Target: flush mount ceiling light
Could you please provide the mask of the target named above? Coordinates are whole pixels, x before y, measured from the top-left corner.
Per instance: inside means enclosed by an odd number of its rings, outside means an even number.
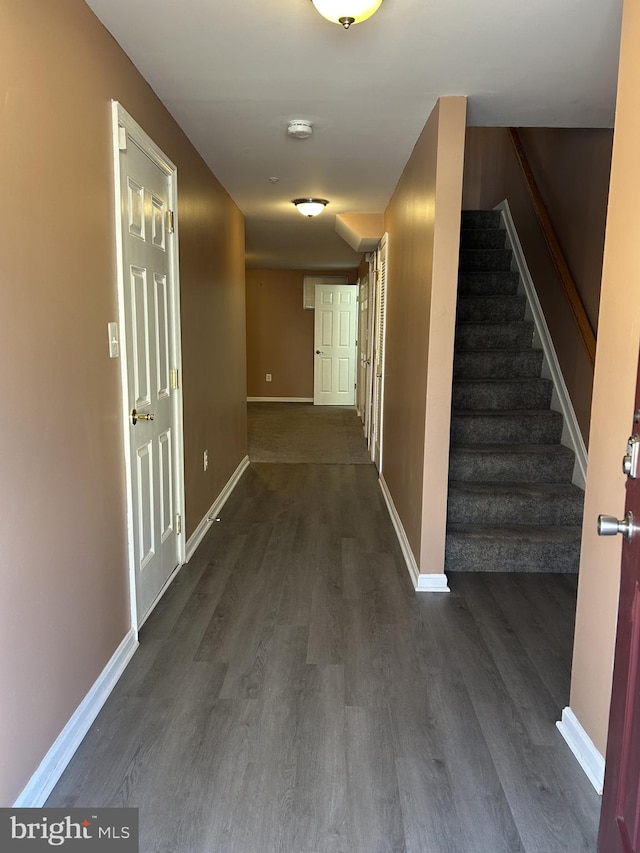
[[[292,200],[292,202],[301,214],[310,218],[315,216],[321,213],[329,202],[325,199],[311,198],[300,198]]]
[[[341,25],[347,30],[353,23],[359,23],[371,17],[380,7],[382,0],[311,0],[319,13],[328,20]]]

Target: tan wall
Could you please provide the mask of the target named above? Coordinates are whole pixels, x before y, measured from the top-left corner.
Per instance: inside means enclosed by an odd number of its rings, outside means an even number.
[[[611,148],[611,130],[523,129],[521,136],[546,204],[594,329],[597,323]],[[584,439],[588,442],[593,370],[552,264],[509,139],[504,128],[468,128],[465,155],[463,207],[471,209],[492,208],[504,199],[508,199],[521,242],[537,289]]]
[[[624,5],[621,55],[608,214],[607,221],[591,424],[591,437],[587,481],[570,706],[602,754],[606,747],[617,607],[621,538],[599,538],[596,534],[596,519],[599,512],[624,515],[625,481],[620,465],[632,423],[635,384],[640,336],[640,313],[637,309],[638,287],[636,210],[640,177],[640,114],[637,108],[637,81],[640,75],[640,6],[628,0]]]
[[[187,531],[191,532],[246,452],[243,218],[132,64],[81,0],[7,2],[0,0],[0,80],[3,108],[0,228],[3,236],[0,261],[3,392],[0,426],[0,527],[2,590],[0,601],[0,806],[13,803],[128,631],[129,617],[119,361],[108,359],[106,325],[117,318],[110,99],[117,98],[178,166],[184,373]],[[202,471],[202,448],[208,446],[211,464],[206,476]]]
[[[348,282],[356,282],[356,270],[311,271],[305,270],[246,269],[247,380],[247,393],[249,397],[313,398],[314,394],[314,311],[303,309],[303,279],[305,275],[348,275]],[[266,382],[266,373],[272,374],[272,382]]]
[[[439,99],[416,145],[385,213],[385,229],[388,233],[388,290],[385,368],[385,394],[383,474],[406,533],[421,573],[441,573],[444,569],[444,555],[452,369],[466,107],[465,97],[447,97]]]

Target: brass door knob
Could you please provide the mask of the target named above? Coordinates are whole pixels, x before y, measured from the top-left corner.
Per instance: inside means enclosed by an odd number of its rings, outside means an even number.
[[[131,423],[135,426],[138,421],[153,421],[155,418],[155,414],[150,412],[148,413],[140,413],[134,408],[131,412]]]

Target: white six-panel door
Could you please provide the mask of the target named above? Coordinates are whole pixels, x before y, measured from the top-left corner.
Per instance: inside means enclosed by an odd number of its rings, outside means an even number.
[[[124,335],[126,348],[126,385],[130,492],[129,497],[137,624],[142,624],[180,561],[179,529],[181,512],[180,473],[182,455],[178,382],[177,327],[174,272],[171,255],[173,237],[169,211],[170,178],[165,168],[158,166],[129,134],[121,136],[119,146]]]
[[[353,406],[355,402],[356,356],[356,336],[358,313],[357,294],[358,288],[353,285],[316,285],[315,291],[314,380],[314,405],[334,405]]]

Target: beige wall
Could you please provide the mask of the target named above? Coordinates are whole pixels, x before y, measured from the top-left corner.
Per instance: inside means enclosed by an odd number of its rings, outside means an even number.
[[[322,271],[302,270],[246,269],[247,381],[247,393],[249,397],[313,398],[314,394],[314,311],[303,309],[303,279],[305,275],[347,275],[350,283],[356,282],[356,270],[342,270]],[[266,382],[266,373],[272,374],[272,382]]]
[[[636,213],[640,175],[640,114],[637,108],[637,81],[640,75],[640,5],[628,0],[624,5],[621,55],[608,214],[607,220],[591,423],[591,436],[587,482],[570,706],[599,750],[604,754],[606,746],[618,594],[621,540],[617,538],[599,538],[596,534],[596,518],[599,513],[624,515],[625,479],[621,472],[621,461],[631,429],[640,332]]]
[[[594,329],[597,321],[611,151],[611,130],[531,129],[521,130],[521,136],[551,218]],[[584,439],[588,443],[593,369],[550,258],[507,133],[503,128],[468,128],[465,155],[463,207],[471,209],[492,208],[504,199],[508,199],[521,242],[537,289]]]
[[[421,573],[441,573],[444,569],[444,556],[452,370],[466,106],[464,97],[442,97],[431,114],[407,164],[385,214],[385,229],[388,233],[388,294],[385,363],[385,392],[383,474],[406,533]]]
[[[133,66],[81,0],[44,3],[39,0],[0,0],[0,81],[3,109],[0,149],[4,166],[0,178],[2,251],[0,255],[2,383],[0,528],[2,589],[0,600],[0,806],[13,803],[128,631],[129,616],[119,361],[108,359],[106,325],[117,317],[110,119],[110,98],[118,99],[178,166],[185,420],[187,533],[194,529],[246,452],[243,217]],[[211,463],[206,476],[202,471],[202,448],[208,447]]]

